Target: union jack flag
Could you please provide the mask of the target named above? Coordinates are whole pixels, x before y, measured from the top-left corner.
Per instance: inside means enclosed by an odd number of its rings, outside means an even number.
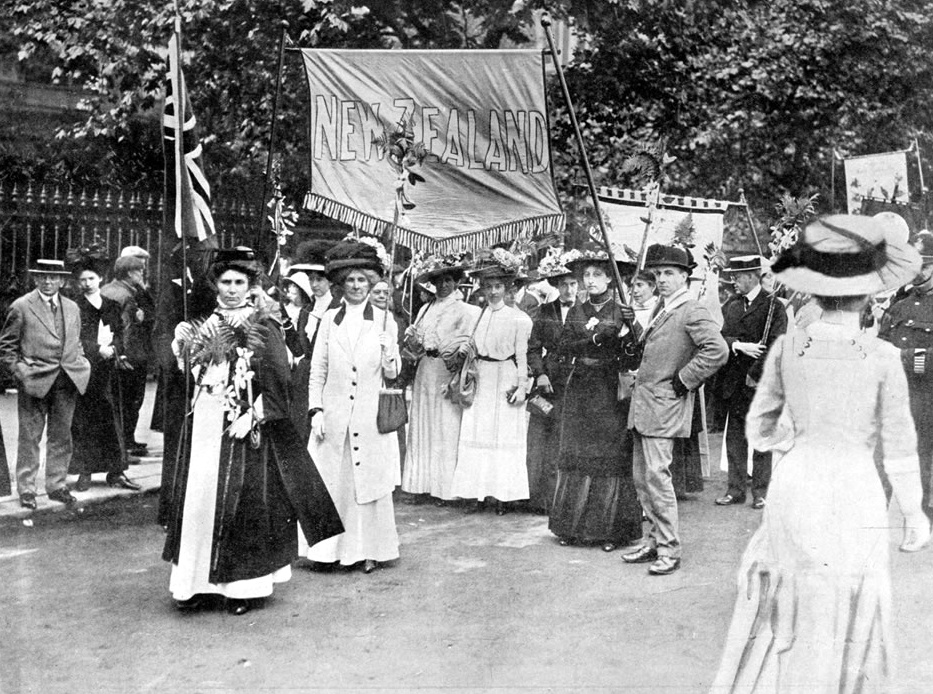
[[[166,172],[167,203],[174,202],[174,230],[177,237],[182,238],[186,237],[203,241],[216,233],[210,206],[210,186],[201,167],[200,160],[202,149],[196,130],[196,118],[191,110],[181,66],[178,36],[174,34],[169,43],[169,64],[163,113],[163,130]]]

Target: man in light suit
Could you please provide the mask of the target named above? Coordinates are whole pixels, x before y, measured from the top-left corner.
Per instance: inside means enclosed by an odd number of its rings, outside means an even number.
[[[39,467],[39,445],[44,429],[48,426],[46,465],[46,489],[49,499],[70,505],[75,502],[65,481],[72,454],[71,426],[77,392],[84,393],[89,380],[90,364],[84,355],[80,338],[81,321],[79,308],[73,301],[59,294],[66,272],[62,260],[38,260],[31,270],[37,289],[13,301],[0,337],[0,359],[13,374],[18,386],[19,444],[17,462],[17,485],[21,505],[28,509],[36,509],[36,478]]]
[[[634,435],[633,475],[637,493],[650,525],[641,547],[622,556],[627,563],[651,563],[649,574],[668,575],[680,568],[681,556],[677,504],[670,471],[675,438],[684,438],[690,436],[694,399],[687,396],[712,376],[728,359],[728,351],[718,326],[707,308],[688,296],[687,281],[694,264],[689,251],[681,246],[652,245],[647,252],[645,265],[655,273],[660,301],[642,336],[643,356],[633,389],[628,424]]]
[[[760,378],[767,351],[776,338],[786,331],[787,319],[783,304],[762,289],[761,276],[763,269],[761,255],[733,257],[724,271],[731,274],[736,293],[723,307],[724,324],[721,331],[730,350],[728,362],[716,376],[714,395],[729,415],[725,443],[728,461],[728,489],[725,495],[716,499],[716,505],[743,504],[746,498],[748,443],[745,432],[745,419],[755,392],[755,386]],[[771,452],[753,451],[752,508],[759,509],[764,508],[771,472]]]

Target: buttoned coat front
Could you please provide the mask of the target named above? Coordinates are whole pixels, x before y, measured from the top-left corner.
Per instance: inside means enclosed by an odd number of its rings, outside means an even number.
[[[363,327],[355,344],[351,343],[345,320],[346,308],[331,309],[326,312],[319,326],[312,359],[309,386],[309,407],[323,409],[325,438],[319,441],[313,432],[310,437],[309,452],[326,480],[336,478],[338,469],[344,459],[344,447],[348,446],[352,463],[356,502],[362,504],[372,502],[392,492],[398,476],[398,441],[396,433],[380,434],[377,428],[379,391],[382,385],[382,355],[378,337],[383,330],[383,313],[367,304],[364,309]],[[392,335],[397,335],[397,325],[390,314],[386,320],[385,331]],[[399,363],[398,345],[392,341],[386,355]],[[387,372],[386,377],[393,378],[395,374]]]
[[[644,352],[633,389],[631,406],[629,412],[628,427],[647,437],[680,438],[689,437],[692,423],[694,397],[676,395],[672,385],[673,377],[677,374],[688,389],[695,390],[717,372],[728,359],[728,350],[719,327],[706,307],[693,300],[687,300],[682,303],[674,303],[647,328],[644,338]]]
[[[47,302],[37,289],[15,300],[11,306],[0,339],[0,358],[9,369],[24,392],[36,398],[45,398],[60,372],[64,371],[75,385],[79,393],[85,393],[90,375],[90,364],[84,354],[81,338],[81,319],[79,307],[71,300],[59,294],[58,299],[65,327],[65,336],[59,335],[56,329],[55,321]]]

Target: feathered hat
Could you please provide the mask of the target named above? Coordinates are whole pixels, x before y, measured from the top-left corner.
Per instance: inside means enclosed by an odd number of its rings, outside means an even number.
[[[326,256],[328,251],[335,245],[334,242],[317,239],[302,242],[297,248],[294,261],[288,272],[297,271],[325,273],[326,267]]]
[[[384,268],[376,248],[369,244],[357,241],[346,240],[337,243],[327,252],[325,270],[328,277],[332,278],[337,271],[348,269],[365,269],[372,270],[381,275],[384,273]]]

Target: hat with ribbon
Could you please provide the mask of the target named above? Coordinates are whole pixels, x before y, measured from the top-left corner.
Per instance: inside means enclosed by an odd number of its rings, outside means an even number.
[[[67,275],[72,274],[66,269],[64,261],[52,259],[37,259],[32,267],[28,269],[28,273],[40,275]]]
[[[755,272],[764,272],[767,268],[766,264],[760,255],[746,255],[744,256],[737,256],[730,258],[726,267],[722,268],[722,273]]]
[[[471,277],[481,279],[500,279],[504,281],[511,282],[523,272],[523,258],[502,248],[494,248],[480,253],[473,268],[469,273]]]
[[[412,270],[416,283],[433,282],[443,276],[451,276],[458,282],[465,274],[470,265],[463,258],[462,254],[456,254],[440,256],[431,254],[414,263]]]
[[[772,269],[778,279],[791,290],[822,296],[868,295],[902,286],[914,279],[920,267],[920,255],[916,249],[887,231],[883,223],[871,217],[859,215],[831,215],[817,219],[806,226],[795,245],[783,252],[773,264]]]
[[[603,245],[594,243],[586,243],[582,248],[569,251],[563,255],[563,262],[572,272],[577,273],[581,271],[587,266],[601,266],[609,273],[609,257]],[[628,247],[612,244],[612,250],[615,261],[620,273],[624,275],[633,274],[637,267],[637,259]]]
[[[316,239],[302,242],[297,248],[293,263],[289,268],[289,272],[296,271],[325,273],[326,269],[326,253],[334,246],[334,242]]]

